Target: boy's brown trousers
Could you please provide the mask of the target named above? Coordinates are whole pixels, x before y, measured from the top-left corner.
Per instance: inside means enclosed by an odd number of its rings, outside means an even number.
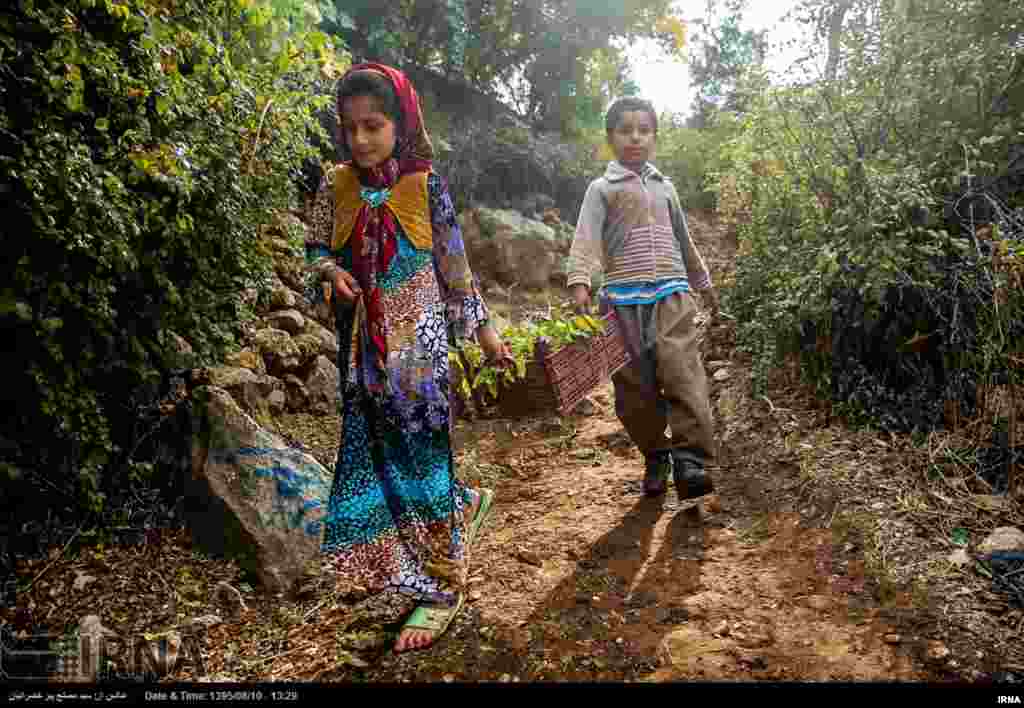
[[[690,292],[677,292],[653,304],[616,306],[616,311],[632,361],[612,376],[616,400],[616,414],[633,441],[645,455],[674,448],[691,450],[709,460],[717,458],[707,379],[698,346],[695,318],[698,309],[695,298]],[[602,313],[608,313],[608,303],[602,302]],[[671,429],[672,439],[666,438],[666,428]]]

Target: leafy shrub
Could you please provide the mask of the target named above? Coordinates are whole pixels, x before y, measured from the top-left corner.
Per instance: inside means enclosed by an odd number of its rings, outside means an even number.
[[[1022,195],[1021,184],[1007,178],[1023,135],[1013,117],[1024,104],[1020,47],[986,3],[950,4],[921,0],[927,7],[911,24],[886,12],[874,15],[870,32],[849,31],[843,35],[841,71],[835,79],[785,88],[771,87],[754,71],[744,81],[746,111],[735,135],[724,142],[711,175],[724,216],[740,227],[736,285],[726,293],[724,306],[740,319],[739,342],[755,357],[758,388],[763,388],[773,367],[789,352],[803,351],[806,375],[828,395],[893,430],[930,428],[941,416],[942,403],[952,400],[971,405],[974,388],[1020,372],[1013,358],[1024,344],[1018,323],[1024,316],[1024,301],[1014,288],[1024,221],[1012,211]],[[967,203],[995,207],[969,213]],[[842,348],[858,339],[873,346]]]
[[[70,505],[82,500],[98,511],[106,495],[124,483],[136,442],[158,418],[156,404],[170,372],[184,363],[175,355],[170,332],[176,332],[194,345],[197,362],[212,362],[226,350],[245,315],[237,294],[268,279],[270,262],[256,235],[274,212],[292,206],[303,160],[311,156],[306,131],[316,129],[310,113],[323,102],[307,89],[319,66],[334,60],[324,36],[276,38],[267,30],[269,13],[243,0],[23,0],[0,10],[0,178],[5,196],[6,257],[3,262],[0,312],[10,345],[4,349],[4,421],[0,431],[3,467],[10,477],[59,492]]]
[[[686,127],[666,116],[659,120],[659,132],[656,162],[659,168],[672,178],[684,207],[689,209],[712,210],[717,206],[717,194],[709,183],[710,175],[720,170],[720,146],[736,131],[736,120],[727,112],[717,113],[707,128],[699,129]]]

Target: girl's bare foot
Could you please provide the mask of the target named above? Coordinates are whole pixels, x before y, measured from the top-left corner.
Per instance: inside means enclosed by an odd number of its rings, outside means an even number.
[[[433,641],[433,637],[431,632],[426,630],[412,629],[408,629],[401,632],[394,646],[394,652],[399,653],[406,651],[420,649],[428,647]]]

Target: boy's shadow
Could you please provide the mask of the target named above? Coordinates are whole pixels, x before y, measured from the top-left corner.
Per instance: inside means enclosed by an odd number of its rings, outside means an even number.
[[[641,498],[616,527],[592,544],[584,556],[577,558],[577,570],[552,589],[520,627],[506,627],[517,639],[508,650],[514,656],[529,646],[529,656],[544,654],[559,675],[592,673],[595,666],[587,660],[598,656],[601,663],[625,671],[649,672],[659,667],[658,650],[663,638],[676,626],[689,619],[682,601],[700,589],[700,564],[704,557],[707,535],[699,504],[680,508],[669,497]],[[655,526],[665,513],[674,513],[654,557]],[[503,670],[514,671],[527,669],[502,660]]]

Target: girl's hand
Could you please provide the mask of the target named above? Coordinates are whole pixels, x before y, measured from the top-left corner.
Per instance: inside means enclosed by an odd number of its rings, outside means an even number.
[[[352,305],[362,293],[358,283],[352,274],[340,268],[336,268],[334,274],[333,280],[334,290],[337,298],[344,304],[348,306]]]

